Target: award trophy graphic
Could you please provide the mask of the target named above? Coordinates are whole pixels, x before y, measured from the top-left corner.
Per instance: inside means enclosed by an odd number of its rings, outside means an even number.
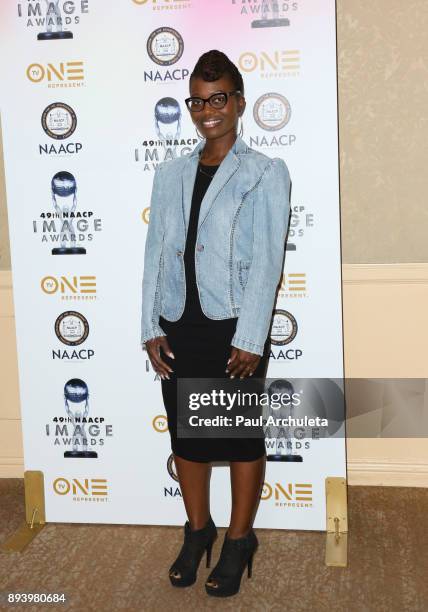
[[[61,171],[54,175],[51,182],[51,188],[53,205],[59,217],[61,224],[60,239],[61,237],[61,246],[52,249],[52,255],[67,255],[86,254],[86,249],[78,245],[70,246],[71,242],[75,242],[76,235],[74,229],[72,212],[74,214],[77,204],[77,200],[76,196],[77,188],[75,177],[70,173],[65,171]]]
[[[284,462],[302,462],[304,458],[300,455],[292,453],[292,438],[291,427],[287,426],[268,425],[265,429],[265,438],[274,439],[276,447],[267,449],[267,461]],[[266,409],[265,413],[266,417],[271,416],[276,419],[294,418],[294,407],[291,399],[287,403],[283,403],[279,408],[273,408],[270,402]],[[289,381],[282,379],[277,379],[270,384],[268,388],[268,393],[271,398],[275,392],[280,398],[281,394],[286,394],[291,398],[295,390]]]
[[[174,141],[180,139],[181,127],[181,111],[179,103],[176,99],[169,97],[164,97],[157,102],[155,106],[155,127],[157,135],[161,141],[166,150],[171,149],[174,159],[176,156],[176,145],[174,145]],[[168,145],[168,141],[172,141],[172,145]]]
[[[45,0],[46,4],[46,31],[38,33],[37,40],[71,39],[74,37],[71,31],[63,31],[62,26],[62,20],[61,11],[59,7],[59,0]],[[53,27],[55,27],[55,31],[53,31]]]
[[[64,458],[98,458],[97,452],[88,450],[81,450],[87,443],[85,427],[83,420],[88,414],[89,410],[89,406],[88,402],[89,394],[88,388],[85,382],[80,379],[71,379],[64,385],[64,393],[65,409],[72,422],[74,428],[73,435],[73,450],[64,452]]]
[[[267,19],[267,17],[260,19],[252,21],[251,26],[253,28],[278,27],[287,26],[291,25],[288,18],[280,18],[279,15],[278,2],[273,2],[270,0],[262,0],[261,13],[266,13],[272,6],[272,17]]]

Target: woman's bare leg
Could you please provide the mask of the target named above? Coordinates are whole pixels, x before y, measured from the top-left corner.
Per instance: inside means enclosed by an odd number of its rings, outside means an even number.
[[[264,456],[257,460],[246,462],[230,462],[232,497],[232,507],[230,523],[227,533],[228,537],[233,539],[244,537],[248,533],[251,528],[257,512],[264,481],[266,457]]]
[[[174,455],[174,461],[186,511],[192,530],[197,530],[203,528],[206,524],[209,518],[210,513],[209,490],[211,471],[211,463],[190,461]]]

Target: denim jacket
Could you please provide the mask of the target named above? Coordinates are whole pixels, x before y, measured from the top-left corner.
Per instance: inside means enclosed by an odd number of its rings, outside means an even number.
[[[217,170],[205,194],[200,207],[195,254],[196,281],[202,310],[211,319],[239,318],[231,345],[261,355],[269,332],[277,288],[281,275],[290,211],[290,175],[286,164],[281,158],[271,158],[252,149],[238,136]],[[149,222],[145,246],[142,292],[142,319],[141,342],[166,334],[159,325],[159,315],[170,321],[177,321],[184,311],[186,292],[184,255],[193,189],[200,155],[205,144],[203,139],[190,155],[159,163],[155,171],[152,190]]]

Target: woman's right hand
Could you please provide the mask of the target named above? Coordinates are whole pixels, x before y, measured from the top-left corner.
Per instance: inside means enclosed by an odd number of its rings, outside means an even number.
[[[173,370],[161,357],[160,352],[160,348],[170,357],[174,359],[175,357],[170,348],[166,336],[160,336],[147,341],[145,344],[148,355],[154,370],[160,375],[162,379],[165,377],[169,379],[169,372],[173,372]]]

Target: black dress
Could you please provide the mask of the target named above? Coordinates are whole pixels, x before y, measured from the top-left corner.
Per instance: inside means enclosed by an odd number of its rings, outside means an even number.
[[[177,378],[224,378],[228,376],[225,371],[232,347],[230,343],[234,334],[238,317],[217,320],[208,318],[201,309],[196,281],[194,256],[196,243],[198,219],[201,203],[212,177],[219,166],[208,166],[199,162],[193,193],[184,257],[186,284],[186,300],[184,312],[178,321],[172,322],[160,316],[159,323],[167,335],[168,342],[176,359],[169,358],[162,350],[161,356],[174,370],[169,379],[161,380],[163,400],[168,419],[168,425],[173,453],[182,458],[192,461],[204,462],[219,461],[253,461],[266,454],[264,438],[177,438]],[[270,344],[268,336],[265,345],[264,352],[252,378],[264,378],[266,371]]]

